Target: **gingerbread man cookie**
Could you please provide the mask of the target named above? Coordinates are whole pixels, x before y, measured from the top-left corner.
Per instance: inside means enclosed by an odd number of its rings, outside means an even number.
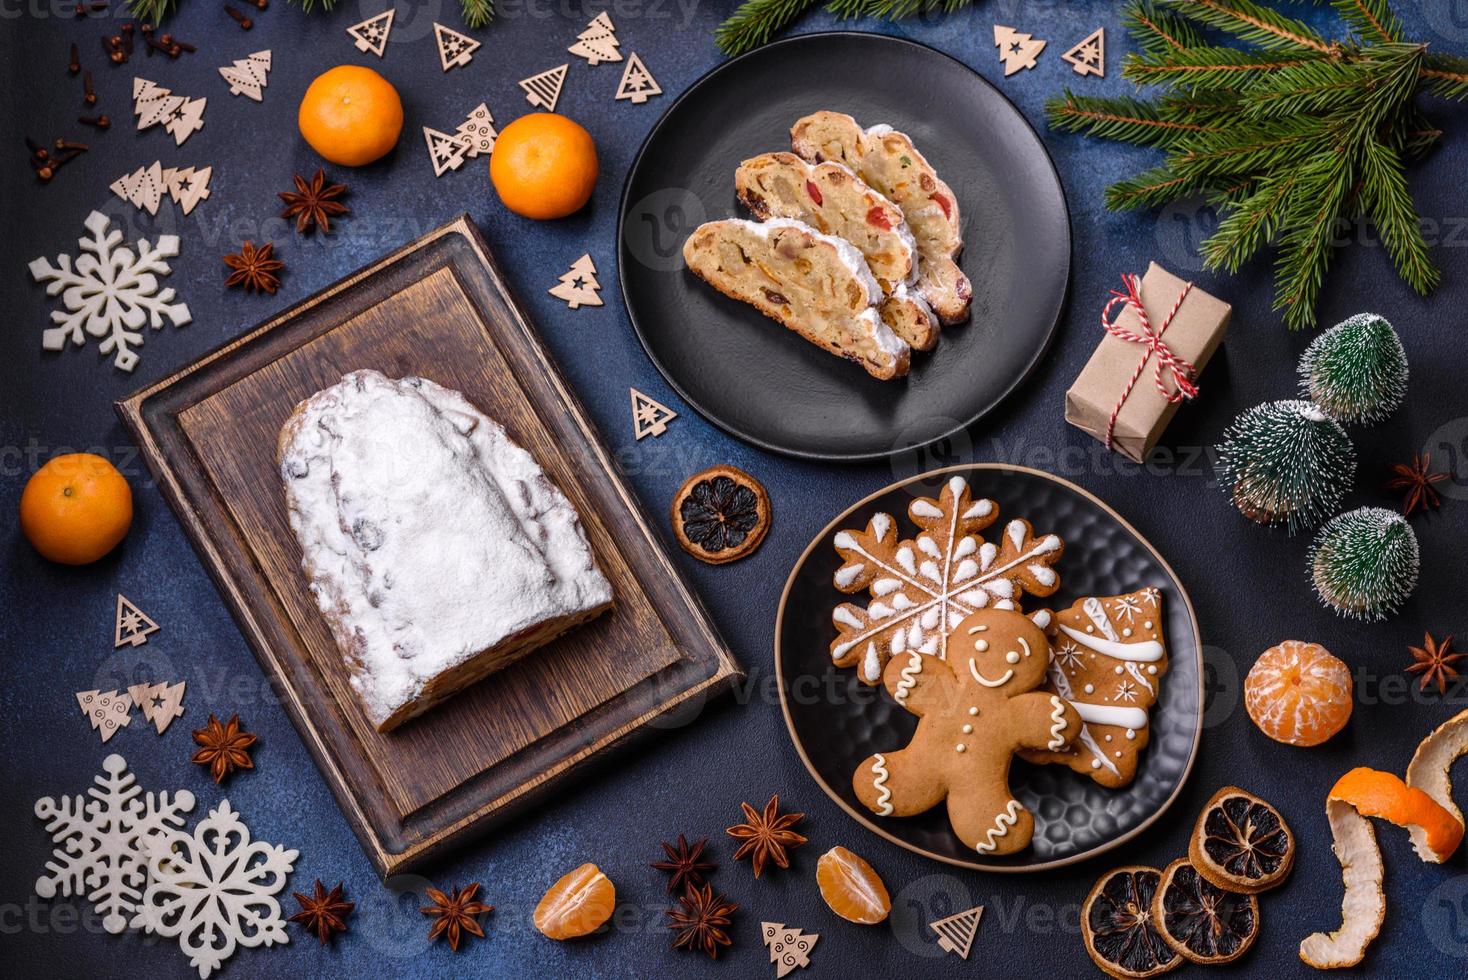
[[[1031,842],[1034,818],[1013,796],[1007,783],[1012,756],[1021,749],[1060,751],[1068,746],[1080,730],[1081,720],[1074,707],[1056,694],[1035,691],[1045,680],[1050,648],[1043,630],[1019,611],[989,608],[968,614],[950,635],[946,660],[913,651],[889,660],[882,681],[897,703],[922,718],[908,747],[868,757],[853,775],[854,791],[865,806],[879,816],[911,816],[927,811],[946,798],[950,823],[961,840],[980,854],[997,856],[1018,852]]]

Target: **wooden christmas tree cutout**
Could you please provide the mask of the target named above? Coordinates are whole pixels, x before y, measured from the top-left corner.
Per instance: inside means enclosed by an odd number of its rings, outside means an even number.
[[[662,94],[661,88],[645,66],[637,54],[633,51],[630,55],[615,95],[616,100],[629,100],[635,104],[643,104],[649,97]]]
[[[263,91],[268,82],[268,76],[271,66],[271,52],[266,50],[254,53],[243,59],[236,59],[231,66],[219,68],[219,73],[229,85],[230,95],[244,95],[257,102],[263,102]]]
[[[487,104],[481,103],[469,115],[465,121],[456,130],[456,138],[466,146],[464,155],[467,159],[492,152],[497,135],[494,125],[494,121]]]
[[[128,695],[134,705],[140,709],[146,722],[153,724],[159,734],[163,734],[174,719],[182,715],[184,711],[182,701],[187,683],[182,681],[172,685],[165,683],[132,685],[128,689]]]
[[[668,423],[677,417],[677,413],[634,388],[629,388],[630,394],[635,438],[638,442],[648,435],[659,437],[666,432]]]
[[[180,145],[203,125],[203,113],[208,99],[192,99],[173,95],[171,91],[145,79],[135,77],[133,86],[134,110],[139,119],[137,129],[141,131],[159,124],[175,138],[176,145]]]
[[[999,54],[1004,66],[1004,75],[1007,77],[1023,69],[1035,67],[1037,58],[1046,45],[1047,41],[1034,39],[1030,34],[1016,31],[1009,27],[994,24],[994,43],[999,49]]]
[[[132,703],[129,695],[113,691],[104,692],[93,691],[78,692],[75,696],[79,706],[88,719],[91,726],[99,735],[102,742],[106,743],[120,729],[127,726],[130,721],[130,710]]]
[[[465,162],[467,146],[466,142],[457,137],[425,126],[423,131],[436,178],[449,170],[456,170]]]
[[[193,167],[165,171],[170,197],[181,209],[183,215],[188,216],[199,202],[209,197],[209,184],[212,174],[212,167],[207,166],[196,171]]]
[[[396,9],[389,9],[383,13],[367,19],[349,27],[346,32],[354,39],[354,45],[359,52],[372,53],[380,58],[384,56]]]
[[[1083,76],[1092,75],[1104,78],[1105,44],[1104,27],[1098,29],[1070,49],[1061,56],[1063,60],[1072,65],[1075,73]]]
[[[568,63],[521,80],[518,84],[525,91],[527,101],[531,105],[549,112],[554,112],[561,92],[569,65]]]
[[[433,25],[443,72],[447,72],[453,68],[467,66],[472,59],[472,55],[480,45],[478,41],[435,22]]]
[[[977,906],[963,912],[929,923],[929,927],[938,934],[938,945],[944,950],[964,959],[968,958],[984,908],[983,906]]]
[[[594,66],[602,62],[617,62],[623,60],[615,33],[615,28],[607,12],[603,11],[597,15],[579,35],[577,42],[568,48],[568,52],[586,60],[589,65]]]
[[[764,944],[770,949],[770,961],[777,964],[777,980],[785,977],[796,969],[809,967],[809,955],[819,938],[819,934],[805,934],[796,928],[788,928],[781,923],[763,922],[761,926]]]
[[[596,269],[588,252],[580,257],[548,292],[566,303],[573,311],[581,306],[603,306],[603,301],[599,294],[601,287],[596,278]]]
[[[109,189],[117,196],[150,214],[156,215],[158,207],[167,188],[167,176],[172,170],[165,172],[158,160],[150,166],[140,167],[132,173],[119,178],[110,185]]]
[[[125,645],[136,646],[146,643],[149,635],[159,630],[159,626],[138,608],[135,604],[119,593],[117,597],[115,620],[114,649],[119,648]]]

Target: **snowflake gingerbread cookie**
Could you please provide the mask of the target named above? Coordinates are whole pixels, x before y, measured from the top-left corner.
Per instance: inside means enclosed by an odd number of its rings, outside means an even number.
[[[998,505],[991,499],[973,500],[966,479],[955,475],[946,482],[938,499],[918,498],[908,506],[909,520],[923,530],[913,539],[899,540],[895,520],[887,513],[875,513],[864,531],[840,530],[833,542],[844,563],[834,574],[835,587],[848,594],[867,590],[872,598],[865,608],[848,602],[837,606],[831,617],[839,635],[829,645],[833,662],[839,667],[857,666],[860,679],[869,686],[881,683],[886,662],[909,650],[946,659],[948,637],[962,620],[977,610],[992,607],[1018,609],[1021,595],[1049,596],[1059,587],[1059,576],[1052,566],[1063,554],[1064,544],[1056,534],[1036,536],[1028,520],[1009,520],[998,544],[983,541],[979,534],[998,519]]]
[[[1062,752],[1028,751],[1020,754],[1030,762],[1063,764],[1109,788],[1125,787],[1134,780],[1141,752],[1149,742],[1149,712],[1157,700],[1169,661],[1162,626],[1161,592],[1151,587],[1118,596],[1082,598],[1065,610],[1054,613],[1039,611],[1034,616],[1045,629],[1052,651],[1046,687],[1073,705],[1084,723],[1075,742]]]
[[[36,880],[35,891],[41,898],[84,896],[103,917],[103,928],[114,935],[141,924],[143,889],[147,871],[145,852],[151,842],[168,836],[184,824],[184,813],[193,809],[196,800],[189,790],[144,794],[121,755],[111,753],[103,761],[103,774],[94,777],[95,785],[87,790],[87,796],[44,797],[36,802],[34,811],[55,843],[53,858],[46,863],[46,874]]]

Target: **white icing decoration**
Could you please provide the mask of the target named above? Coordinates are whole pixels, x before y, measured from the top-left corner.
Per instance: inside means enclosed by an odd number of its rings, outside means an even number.
[[[916,516],[932,519],[938,518],[942,516],[942,510],[926,498],[913,502],[910,507],[910,513]]]
[[[1016,651],[1008,651],[1005,656],[1006,662],[1010,664],[1017,664],[1020,662],[1021,658],[1020,654]]]
[[[874,683],[881,678],[881,662],[878,652],[874,643],[869,643],[863,666],[864,674],[869,681]]]
[[[870,526],[877,541],[883,541],[892,526],[892,518],[888,514],[879,512],[873,516],[870,522]]]
[[[964,724],[961,728],[961,733],[966,734],[973,734],[973,726],[970,724]]]
[[[1122,637],[1128,637],[1132,636],[1133,630],[1129,627],[1127,627],[1122,630]]]
[[[1136,737],[1136,731],[1132,729],[1128,729],[1125,733],[1125,737],[1129,740],[1134,740]]]
[[[1058,750],[1064,747],[1066,741],[1064,737],[1064,730],[1066,726],[1065,705],[1060,697],[1053,695],[1049,698],[1053,709],[1051,714],[1052,724],[1050,732],[1051,738],[1047,746],[1051,750]]]
[[[988,688],[997,688],[1008,682],[1014,675],[1013,669],[1007,669],[1003,675],[997,680],[990,680],[982,676],[978,670],[975,661],[970,657],[969,664],[969,672],[978,683]]]
[[[881,578],[874,581],[871,587],[874,595],[881,597],[886,596],[898,591],[902,587],[902,582],[896,578]],[[853,625],[858,627],[861,625],[859,621]]]
[[[1048,588],[1056,583],[1058,579],[1056,572],[1050,567],[1038,564],[1031,564],[1027,566],[1027,570],[1039,585]]]
[[[997,846],[997,842],[1008,834],[1009,830],[1018,822],[1018,815],[1022,809],[1018,801],[1011,799],[1004,810],[997,816],[995,826],[986,832],[986,841],[976,845],[976,851],[980,853],[987,853],[993,851]]]
[[[857,628],[861,627],[861,622],[850,610],[847,606],[843,604],[835,609],[832,615],[833,620],[837,623]]]
[[[1144,629],[1149,630],[1154,629],[1154,623],[1150,620],[1148,620],[1143,622]]]
[[[1030,615],[1031,620],[1036,624],[1036,626],[1043,630],[1048,628],[1052,620],[1052,615],[1050,611],[1041,609]]]
[[[981,639],[975,642],[975,650],[979,652],[986,652],[989,648],[989,643],[985,640]]]
[[[1093,757],[1091,764],[1091,769],[1098,769],[1101,767],[1103,760],[1098,757]]]
[[[1148,713],[1142,708],[1092,704],[1084,702],[1072,702],[1074,707],[1084,722],[1128,729],[1140,729],[1148,726]]]
[[[955,747],[956,753],[962,753],[966,750],[966,746],[962,743],[958,743]]]
[[[1095,689],[1093,684],[1087,683],[1084,687],[1084,693],[1088,694],[1094,694]]]
[[[1032,652],[1025,638],[1019,637],[1017,641],[1023,651],[1025,657],[1027,658],[1031,656]]]
[[[979,624],[971,628],[967,631],[969,635],[972,635],[979,632],[983,632],[987,631],[989,627],[983,624]]]
[[[1109,640],[1114,641],[1119,640],[1116,631],[1107,617],[1102,602],[1091,596],[1083,601],[1082,608],[1095,627]]]
[[[1063,624],[1059,627],[1064,633],[1083,645],[1103,655],[1120,660],[1142,662],[1154,662],[1161,659],[1165,652],[1161,643],[1157,641],[1144,641],[1136,643],[1120,643],[1085,634]]]
[[[876,806],[878,815],[887,816],[893,814],[893,808],[889,801],[891,797],[891,790],[887,783],[890,775],[886,767],[886,761],[883,755],[879,753],[873,756],[872,770],[874,774],[873,787],[877,792]]]
[[[909,663],[900,673],[899,682],[894,696],[897,701],[904,702],[916,683],[917,676],[922,670],[923,654],[913,652],[909,654]]]
[[[1103,764],[1115,774],[1120,775],[1119,770],[1108,760],[1104,760],[1104,754],[1092,735],[1086,722],[1086,718],[1074,696],[1070,683],[1063,670],[1052,663],[1048,669],[1048,673],[1060,696],[1071,702],[1082,719],[1082,724],[1076,740],[1093,755],[1092,769],[1099,769]],[[1093,689],[1088,684],[1087,693],[1091,693]]]
[[[967,713],[971,716],[976,716],[979,714],[979,710],[977,706],[970,706]]]
[[[843,588],[849,587],[863,569],[864,565],[858,563],[844,566],[835,572],[834,579],[838,587]]]

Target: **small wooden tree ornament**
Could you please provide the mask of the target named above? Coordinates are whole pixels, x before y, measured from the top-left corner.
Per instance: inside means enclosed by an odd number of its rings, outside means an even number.
[[[207,166],[198,170],[192,167],[165,171],[169,194],[172,200],[179,205],[183,215],[188,216],[199,202],[209,197],[209,184],[212,174],[212,167]]]
[[[140,167],[135,171],[116,180],[108,187],[115,195],[127,201],[140,210],[156,215],[158,207],[167,188],[167,179],[172,170],[166,171],[162,168],[160,161],[155,161],[152,165]]]
[[[615,33],[615,28],[607,12],[603,11],[596,16],[578,36],[577,42],[568,48],[568,52],[586,60],[589,65],[594,66],[602,62],[617,62],[623,60]]]
[[[1072,65],[1075,73],[1084,76],[1093,75],[1104,78],[1105,44],[1104,27],[1098,29],[1070,49],[1061,56],[1063,60]]]
[[[423,131],[436,178],[449,170],[457,170],[466,160],[467,143],[458,137],[424,126]]]
[[[149,635],[159,630],[159,626],[129,600],[119,593],[117,597],[115,620],[114,649],[119,648],[125,645],[136,646],[146,643]]]
[[[243,95],[257,102],[263,102],[263,91],[268,83],[268,76],[271,66],[271,52],[266,50],[250,54],[247,58],[234,60],[233,65],[219,68],[219,73],[229,85],[230,95]]]
[[[819,934],[805,934],[796,928],[788,928],[782,923],[762,922],[763,943],[770,949],[770,961],[777,964],[777,980],[785,977],[796,969],[809,967],[809,955],[819,938]]]
[[[649,97],[662,94],[661,88],[634,51],[629,57],[615,96],[615,100],[629,100],[634,104],[643,104]]]
[[[518,83],[525,92],[527,101],[531,105],[549,112],[554,112],[563,86],[569,65],[568,63],[523,79]]]
[[[457,128],[455,137],[466,146],[464,157],[471,158],[492,152],[497,136],[492,115],[486,104],[481,102]]]
[[[596,277],[596,269],[589,253],[582,255],[560,278],[557,285],[548,290],[550,294],[567,303],[570,309],[574,310],[582,306],[598,307],[603,305],[603,301],[599,294],[601,287]]]
[[[968,958],[984,908],[983,906],[977,906],[968,910],[929,923],[929,927],[937,933],[939,947],[964,959]]]
[[[115,691],[101,692],[93,689],[92,691],[78,692],[75,696],[79,706],[88,719],[92,728],[97,731],[102,742],[106,743],[120,729],[127,726],[130,721],[130,710],[132,703],[129,695]]]
[[[354,40],[354,45],[359,52],[372,53],[380,58],[384,56],[395,13],[395,8],[348,27],[347,32]]]
[[[132,685],[127,690],[133,704],[141,710],[146,722],[153,724],[159,734],[163,734],[174,719],[182,715],[184,711],[182,702],[186,683],[182,681],[172,685],[165,683]]]
[[[639,441],[648,436],[659,437],[666,432],[668,423],[677,417],[677,413],[634,388],[629,388],[630,394],[635,439]]]
[[[1020,32],[1006,26],[994,25],[994,41],[1004,66],[1004,75],[1007,77],[1021,70],[1035,67],[1037,58],[1046,46],[1047,41],[1034,39],[1030,34]]]
[[[434,21],[434,29],[442,68],[445,73],[453,68],[467,66],[472,59],[472,55],[480,45],[478,41]]]

